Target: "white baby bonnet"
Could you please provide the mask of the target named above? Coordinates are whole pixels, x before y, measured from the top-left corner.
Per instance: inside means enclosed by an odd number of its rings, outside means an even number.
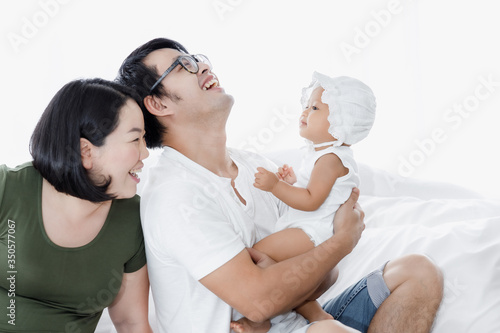
[[[334,142],[333,146],[339,146],[344,143],[350,145],[355,144],[366,137],[374,124],[376,104],[375,97],[371,89],[364,83],[354,78],[344,76],[332,78],[317,72],[313,72],[313,79],[310,85],[302,90],[301,104],[305,110],[310,96],[313,90],[320,86],[324,89],[322,96],[322,102],[328,105],[330,113],[328,120],[330,124],[329,133],[338,140]]]

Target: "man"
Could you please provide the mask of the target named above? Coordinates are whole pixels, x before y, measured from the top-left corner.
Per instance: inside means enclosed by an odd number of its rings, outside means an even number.
[[[139,47],[122,64],[117,80],[135,89],[142,96],[148,148],[165,147],[157,165],[150,170],[141,205],[141,214],[146,244],[149,274],[161,332],[229,332],[233,309],[251,320],[259,322],[291,310],[307,299],[327,275],[356,245],[364,228],[362,211],[357,202],[359,191],[355,189],[350,198],[337,212],[334,223],[335,233],[331,238],[305,254],[274,264],[269,263],[269,258],[250,248],[255,242],[270,234],[277,219],[284,209],[283,204],[268,192],[258,190],[252,186],[257,166],[276,169],[268,160],[255,154],[227,148],[225,127],[234,99],[221,88],[206,56],[189,56],[187,50],[177,42],[166,39],[155,39]],[[335,319],[361,331],[378,332],[429,332],[442,297],[443,281],[439,269],[425,256],[412,255],[390,261],[379,270],[358,282],[334,300],[329,301],[324,307]],[[304,320],[292,313],[287,318],[297,326]]]

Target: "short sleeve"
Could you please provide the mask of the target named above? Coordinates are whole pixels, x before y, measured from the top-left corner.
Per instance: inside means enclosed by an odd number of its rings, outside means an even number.
[[[2,206],[3,198],[5,190],[7,177],[7,169],[6,165],[0,165],[0,207]]]
[[[149,251],[164,263],[168,261],[184,267],[194,279],[199,280],[212,272],[230,260],[243,250],[245,246],[233,224],[224,212],[223,204],[217,200],[216,196],[203,192],[203,185],[195,182],[179,181],[161,185],[143,197],[141,204],[141,217],[143,221],[144,237]]]
[[[142,229],[139,223],[139,227],[137,233],[137,239],[138,247],[136,252],[130,260],[125,263],[124,268],[124,273],[132,273],[142,268],[146,263],[146,257],[144,239]]]

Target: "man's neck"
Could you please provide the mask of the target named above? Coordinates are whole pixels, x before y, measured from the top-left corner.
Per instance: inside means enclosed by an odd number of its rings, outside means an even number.
[[[230,157],[226,145],[226,135],[225,131],[220,131],[209,133],[202,133],[192,129],[190,134],[189,131],[182,131],[182,133],[175,133],[175,131],[170,131],[165,135],[163,143],[179,152],[196,163],[204,167],[219,176],[234,179],[237,174],[237,170],[236,166]]]

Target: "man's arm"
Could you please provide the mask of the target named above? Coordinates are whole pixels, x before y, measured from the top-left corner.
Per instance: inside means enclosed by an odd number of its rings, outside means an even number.
[[[334,154],[326,154],[318,159],[314,167],[308,184],[306,188],[302,188],[293,186],[284,181],[280,181],[277,175],[263,168],[258,168],[254,186],[262,190],[270,192],[289,206],[296,209],[306,211],[313,211],[319,208],[329,194],[337,178],[348,174],[348,169],[344,167],[338,156]]]
[[[247,250],[242,251],[232,259],[200,280],[203,285],[250,320],[257,322],[263,321],[276,315],[290,310],[303,303],[322,281],[326,274],[336,266],[344,256],[351,252],[357,243],[364,228],[363,218],[364,214],[358,204],[359,190],[355,189],[346,203],[339,208],[335,217],[334,224],[335,234],[328,240],[306,253],[264,268],[257,266]]]

